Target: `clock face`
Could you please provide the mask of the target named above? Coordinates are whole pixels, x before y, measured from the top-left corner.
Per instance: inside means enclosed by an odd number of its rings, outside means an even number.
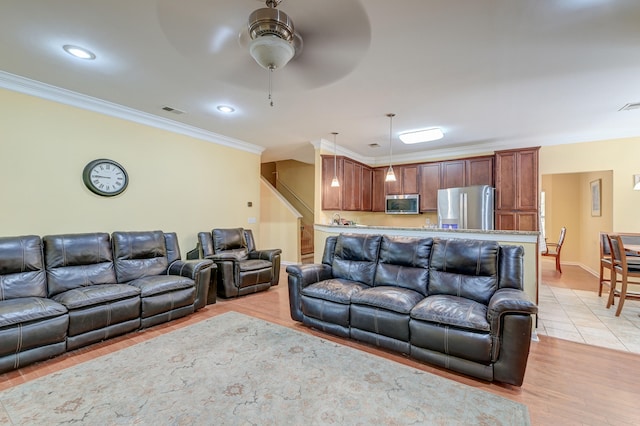
[[[86,165],[83,172],[83,180],[88,189],[97,194],[103,196],[114,196],[120,194],[125,190],[128,184],[128,176],[125,170],[121,165],[114,161],[106,159],[99,159],[91,162]]]

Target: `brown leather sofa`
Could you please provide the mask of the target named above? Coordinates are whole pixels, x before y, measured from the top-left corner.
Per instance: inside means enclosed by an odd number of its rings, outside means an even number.
[[[490,241],[397,237],[376,235],[343,234],[326,238],[322,264],[291,265],[287,267],[291,318],[316,329],[406,354],[422,361],[489,381],[498,381],[520,386],[523,381],[529,351],[532,329],[532,314],[537,314],[537,307],[529,301],[523,290],[523,247],[502,245]]]
[[[278,285],[279,280],[281,257],[281,249],[267,249],[257,250],[251,229],[236,228],[214,229],[210,232],[198,232],[198,246],[187,254],[187,258],[203,258],[212,260],[217,266],[217,295],[223,298],[235,297],[266,290],[273,286]]]
[[[185,316],[205,306],[211,271],[215,267],[210,260],[181,261],[176,233],[151,232],[114,232],[111,236],[106,233],[69,234],[61,235],[9,237],[0,238],[0,373],[51,357],[70,350],[128,332]]]

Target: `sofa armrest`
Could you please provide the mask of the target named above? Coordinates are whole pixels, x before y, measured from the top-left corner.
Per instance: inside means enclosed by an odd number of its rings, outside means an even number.
[[[196,297],[194,303],[194,310],[200,309],[206,305],[208,298],[208,293],[212,276],[215,280],[217,266],[211,260],[205,259],[200,259],[196,260],[177,260],[171,263],[167,271],[167,275],[177,275],[193,279],[196,290]]]
[[[282,250],[280,249],[267,249],[263,250],[257,250],[249,252],[249,258],[252,259],[259,259],[273,261],[274,257],[280,254],[281,254]]]
[[[301,290],[308,285],[321,281],[332,278],[333,275],[331,266],[324,264],[302,264],[298,265],[291,265],[287,266],[289,293],[290,310],[292,319],[301,322],[303,317],[301,303]]]
[[[503,315],[508,314],[533,315],[538,313],[538,307],[528,299],[527,295],[522,290],[510,288],[503,288],[496,291],[489,301],[487,312],[487,319],[490,323],[492,334],[498,334],[500,330],[500,320]]]

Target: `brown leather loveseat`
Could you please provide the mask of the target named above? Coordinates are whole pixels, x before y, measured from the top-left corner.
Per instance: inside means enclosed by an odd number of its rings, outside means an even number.
[[[523,247],[502,245],[490,241],[397,237],[377,235],[343,234],[327,238],[321,264],[291,265],[287,267],[291,318],[313,328],[406,354],[417,359],[489,381],[498,381],[520,386],[523,381],[529,350],[532,331],[532,314],[537,314],[537,307],[529,301],[523,290]]]

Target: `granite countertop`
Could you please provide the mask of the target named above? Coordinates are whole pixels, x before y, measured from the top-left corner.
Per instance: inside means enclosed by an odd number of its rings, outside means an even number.
[[[334,232],[338,230],[367,229],[375,230],[404,231],[418,231],[442,233],[463,234],[480,234],[507,235],[538,236],[540,231],[525,231],[503,230],[489,230],[467,229],[430,228],[424,227],[409,227],[387,226],[375,226],[356,224],[358,225],[339,225],[315,224],[316,227],[320,227],[330,229]]]

